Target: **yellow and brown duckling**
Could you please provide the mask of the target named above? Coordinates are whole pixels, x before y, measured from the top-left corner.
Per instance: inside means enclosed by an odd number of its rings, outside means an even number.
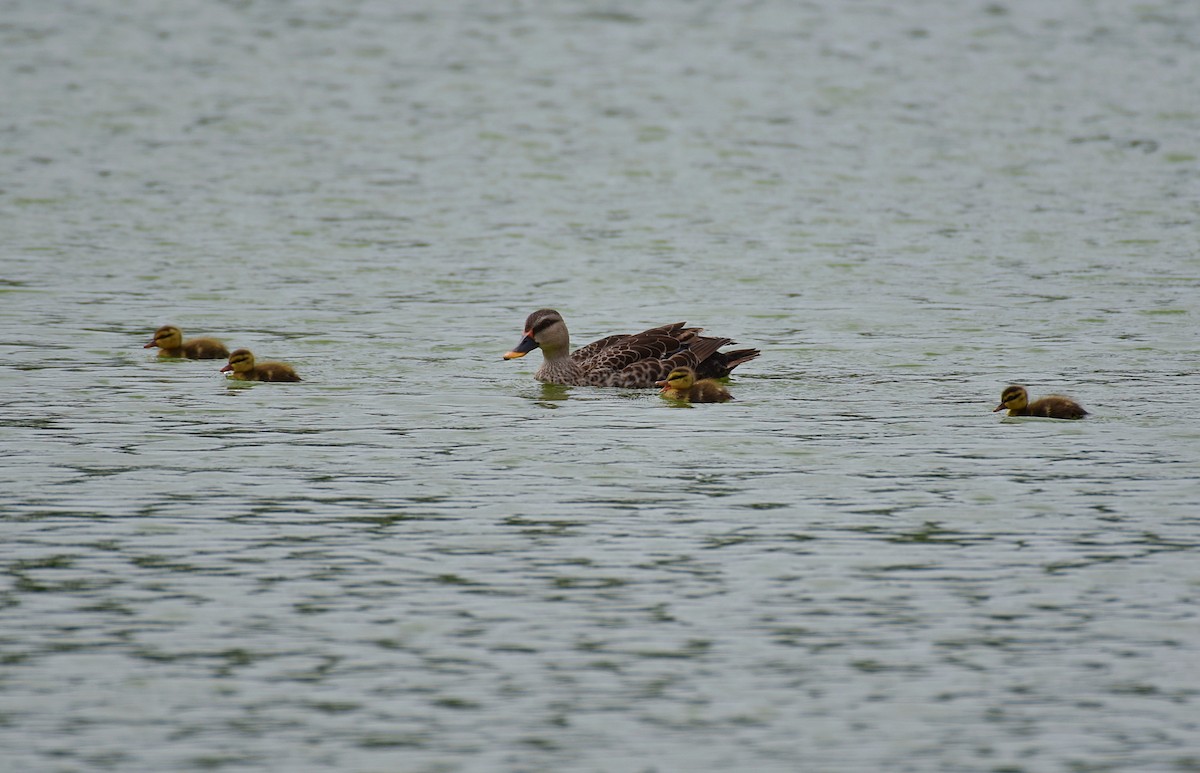
[[[672,370],[664,380],[655,383],[662,388],[660,393],[663,398],[690,402],[725,402],[735,398],[720,384],[712,379],[696,380],[696,373],[689,367],[680,367]]]
[[[194,359],[218,359],[228,357],[229,352],[225,345],[217,339],[201,337],[184,341],[182,331],[177,327],[169,325],[158,328],[149,342],[143,348],[159,347],[158,356]]]
[[[281,382],[298,382],[302,380],[290,365],[279,362],[264,362],[256,364],[254,356],[248,349],[237,349],[229,355],[229,359],[226,365],[219,370],[223,372],[230,372],[229,377],[234,379],[248,381]]]
[[[1030,416],[1063,419],[1080,419],[1089,414],[1084,408],[1072,399],[1061,395],[1048,395],[1030,403],[1026,387],[1012,384],[1003,390],[1000,404],[992,412],[996,412],[1008,408],[1008,416]]]

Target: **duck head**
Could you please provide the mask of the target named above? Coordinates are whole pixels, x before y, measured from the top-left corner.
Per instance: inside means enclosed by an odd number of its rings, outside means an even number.
[[[669,390],[687,391],[692,387],[695,381],[695,372],[689,367],[680,367],[672,370],[664,380],[656,382],[656,386],[662,387],[661,392],[665,392]]]
[[[569,335],[564,321],[557,311],[550,309],[543,309],[530,314],[526,321],[523,337],[515,348],[502,356],[506,360],[519,358],[536,348],[542,348],[544,357],[551,358],[564,354],[569,346]]]
[[[154,334],[151,340],[143,346],[149,348],[158,347],[164,349],[177,349],[182,346],[183,340],[183,336],[181,330],[177,327],[168,325],[159,328]]]
[[[220,372],[225,372],[232,371],[235,373],[243,373],[253,369],[255,361],[254,356],[248,349],[237,349],[230,354],[227,364],[220,369]]]
[[[1025,408],[1028,404],[1028,396],[1027,391],[1023,386],[1015,385],[1011,385],[1003,390],[1000,403],[992,412],[997,412],[1004,409],[1017,410]]]

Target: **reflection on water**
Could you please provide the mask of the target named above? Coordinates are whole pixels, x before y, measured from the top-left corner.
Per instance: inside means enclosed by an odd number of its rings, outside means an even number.
[[[0,500],[6,547],[0,591],[0,768],[16,770],[946,770],[1194,770],[1196,617],[1197,401],[1194,111],[1189,110],[1200,16],[1178,3],[856,5],[767,3],[705,7],[670,2],[629,10],[433,4],[416,10],[368,0],[346,8],[188,3],[91,9],[87,22],[39,2],[6,9],[0,256]],[[504,364],[515,320],[540,307],[562,308],[579,340],[685,318],[764,351],[731,379],[737,402],[682,412],[653,392],[540,385],[537,355]],[[226,381],[214,361],[161,361],[140,345],[166,322],[295,364],[301,385]],[[1077,423],[991,415],[1003,385],[1028,382],[1075,395],[1094,414]]]
[[[538,407],[554,409],[558,407],[557,403],[569,399],[571,394],[571,387],[561,385],[538,382],[536,387],[527,387],[530,397]],[[536,396],[532,393],[536,389]]]

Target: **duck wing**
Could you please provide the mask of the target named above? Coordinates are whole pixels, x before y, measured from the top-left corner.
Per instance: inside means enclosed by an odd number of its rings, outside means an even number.
[[[570,354],[570,358],[577,363],[583,364],[592,358],[598,355],[601,351],[630,337],[629,335],[622,334],[608,336],[581,347]]]
[[[651,331],[627,336],[593,352],[581,366],[589,376],[590,380],[610,374],[618,373],[633,365],[644,362],[655,363],[658,368],[664,359],[681,350],[685,345],[670,334]]]
[[[640,333],[611,335],[588,344],[572,352],[570,356],[573,361],[584,366],[604,350],[626,343],[635,343],[652,340],[664,335],[672,337],[679,343],[687,343],[696,338],[703,328],[684,328],[685,322],[676,322],[649,329]]]
[[[656,386],[656,382],[663,380],[673,369],[686,366],[694,369],[704,360],[712,355],[720,347],[731,341],[723,338],[696,337],[684,345],[675,340],[675,347],[670,349],[660,348],[651,356],[640,357],[620,368],[596,374],[593,378],[598,385],[628,388],[650,388]]]
[[[589,385],[631,388],[651,388],[674,368],[686,366],[694,369],[700,378],[723,378],[739,365],[760,356],[758,349],[745,349],[724,353],[718,351],[720,347],[733,343],[732,339],[701,336],[704,328],[686,327],[686,322],[676,322],[649,329],[639,333],[623,335],[611,335],[583,346],[571,353],[570,357]]]

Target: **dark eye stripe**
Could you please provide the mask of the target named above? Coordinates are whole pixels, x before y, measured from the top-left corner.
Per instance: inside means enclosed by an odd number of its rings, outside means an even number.
[[[532,331],[535,335],[543,331],[555,323],[560,321],[560,317],[547,317],[534,325]]]

